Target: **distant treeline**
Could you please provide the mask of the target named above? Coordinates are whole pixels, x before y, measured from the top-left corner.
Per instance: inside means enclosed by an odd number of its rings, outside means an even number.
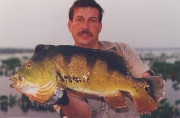
[[[20,53],[33,53],[34,51],[34,49],[30,49],[20,48],[0,48],[0,54],[9,53],[7,54]],[[152,50],[150,51],[157,50],[155,51],[160,50],[170,50],[168,51],[173,50],[180,50],[180,48],[135,48],[135,50],[139,51]]]
[[[0,54],[8,54],[21,53],[33,53],[34,51],[34,49],[23,49],[19,48],[21,49],[15,48],[0,48]]]
[[[140,51],[171,51],[180,50],[180,47],[175,47],[173,48],[135,48],[135,50]]]

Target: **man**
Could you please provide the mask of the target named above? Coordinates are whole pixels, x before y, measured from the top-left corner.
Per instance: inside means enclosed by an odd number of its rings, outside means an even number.
[[[135,52],[129,45],[122,43],[115,43],[99,41],[98,37],[100,32],[101,32],[102,26],[102,22],[103,10],[99,4],[98,4],[93,0],[76,0],[70,9],[69,14],[69,20],[68,25],[69,31],[70,31],[75,42],[75,46],[78,46],[88,48],[99,49],[106,50],[111,49],[123,54],[125,58],[128,62],[130,67],[132,67],[131,70],[133,76],[136,77],[145,77],[150,75],[154,73],[144,66],[138,55]],[[81,100],[76,97],[65,91],[59,91],[57,89],[57,94],[56,92],[54,99],[52,96],[50,99],[47,103],[50,104],[57,104],[53,106],[59,113],[59,108],[61,107],[60,115],[64,114],[69,118],[126,118],[138,118],[141,116],[137,112],[131,98],[127,93],[123,93],[128,105],[127,107],[118,109],[116,110],[110,108],[104,101],[104,100],[99,98],[95,99],[87,99],[87,101]]]

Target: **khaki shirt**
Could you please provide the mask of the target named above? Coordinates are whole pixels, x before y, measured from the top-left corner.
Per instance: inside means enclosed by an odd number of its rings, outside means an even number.
[[[127,93],[123,92],[124,97],[127,102],[127,107],[117,109],[113,109],[108,106],[102,99],[98,98],[88,98],[87,101],[88,101],[87,103],[92,111],[92,118],[140,118],[140,114],[137,112],[133,102],[131,98],[129,97],[128,97]],[[149,70],[147,67],[145,67],[141,60],[139,56],[135,51],[135,50],[128,45],[124,43],[120,43],[115,42],[115,43],[104,41],[99,41],[99,49],[104,50],[111,50],[123,55],[127,61],[129,65],[130,68],[131,66],[131,74],[135,77],[140,77],[142,74],[143,73]]]

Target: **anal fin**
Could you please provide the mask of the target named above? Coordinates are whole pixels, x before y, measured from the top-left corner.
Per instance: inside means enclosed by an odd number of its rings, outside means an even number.
[[[109,94],[106,96],[104,98],[107,104],[114,108],[120,108],[128,106],[127,105],[127,103],[123,96],[121,92],[117,91],[117,92]]]
[[[157,107],[157,103],[155,102],[153,98],[152,98],[147,94],[138,94],[140,95],[132,96],[133,98],[134,103],[138,112],[141,114],[145,114],[153,110]]]

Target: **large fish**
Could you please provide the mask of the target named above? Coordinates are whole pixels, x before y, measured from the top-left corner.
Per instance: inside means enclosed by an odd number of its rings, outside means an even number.
[[[126,101],[123,96],[121,91],[127,92],[131,95],[137,110],[140,113],[146,113],[155,109],[158,103],[164,94],[164,80],[157,76],[153,76],[146,78],[134,78],[130,73],[127,63],[124,58],[113,51],[110,50],[106,51],[95,49],[89,49],[73,46],[68,46],[62,45],[58,46],[48,45],[38,45],[35,49],[33,56],[24,64],[20,67],[18,71],[10,80],[15,82],[9,86],[16,89],[21,92],[27,96],[31,99],[41,103],[45,102],[55,92],[55,88],[57,87],[77,95],[86,96],[91,96],[104,97],[105,101],[112,107],[117,108],[126,107]]]

